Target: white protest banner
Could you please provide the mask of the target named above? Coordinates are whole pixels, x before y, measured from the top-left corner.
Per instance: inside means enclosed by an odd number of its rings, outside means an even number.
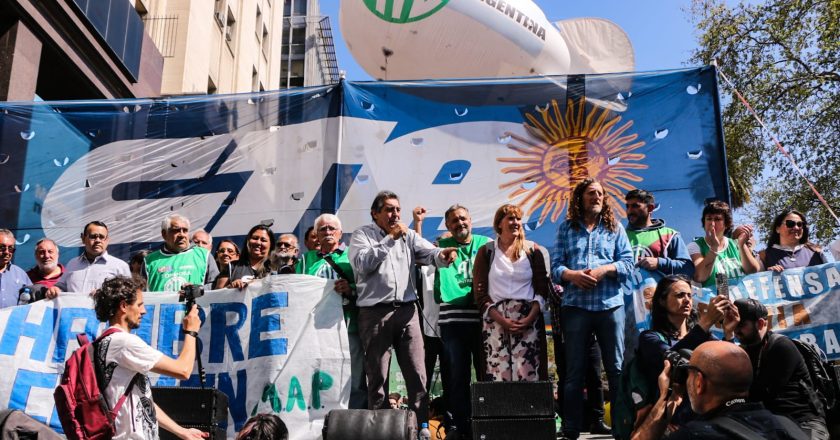
[[[346,408],[349,397],[350,364],[347,337],[340,297],[334,293],[332,281],[305,275],[280,275],[253,283],[244,291],[230,289],[206,292],[197,302],[203,323],[199,334],[203,347],[201,356],[207,375],[207,386],[217,388],[229,397],[228,437],[233,437],[251,415],[263,412],[277,412],[288,426],[292,440],[320,439],[324,416],[333,408]],[[96,319],[91,298],[81,294],[62,294],[56,299],[0,310],[0,372],[0,407],[18,408],[61,431],[52,393],[59,380],[66,359],[78,346],[75,335],[84,331],[92,338],[106,327]],[[144,297],[147,313],[135,333],[145,341],[170,357],[176,357],[183,337],[180,331],[184,308],[176,293],[145,293]],[[169,377],[149,375],[154,386],[198,386],[198,372],[196,368],[188,381],[179,381]]]
[[[827,263],[822,265],[803,268],[790,269],[779,273],[764,272],[748,275],[730,283],[729,292],[731,299],[752,298],[762,302],[768,309],[768,317],[772,331],[813,343],[823,350],[831,360],[840,359],[840,343],[837,338],[840,333],[840,263]],[[634,311],[629,316],[635,317],[636,329],[641,330],[649,327],[649,303],[657,282],[661,278],[660,274],[639,269],[633,276],[628,293],[632,294],[631,298],[625,297],[625,304]],[[698,309],[703,312],[711,298],[718,294],[715,288],[694,288],[694,294]]]

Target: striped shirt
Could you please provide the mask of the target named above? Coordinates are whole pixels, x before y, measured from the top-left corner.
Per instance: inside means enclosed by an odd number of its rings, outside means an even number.
[[[620,224],[616,224],[616,232],[609,232],[600,222],[589,232],[582,223],[577,229],[572,228],[570,220],[561,223],[558,228],[555,253],[552,263],[552,280],[563,286],[565,292],[563,305],[577,307],[590,311],[599,311],[608,310],[623,305],[623,285],[634,268],[632,249],[625,231]],[[566,270],[576,270],[593,269],[610,264],[615,264],[618,278],[605,277],[591,290],[582,289],[569,282],[563,281],[562,276]]]
[[[105,280],[119,276],[131,277],[131,272],[127,263],[120,259],[109,254],[105,251],[98,256],[94,257],[93,261],[88,260],[84,252],[80,255],[70,260],[65,267],[65,272],[54,285],[64,292],[78,292],[88,294],[95,290],[100,288]]]
[[[470,306],[458,306],[445,303],[441,303],[438,321],[440,325],[455,323],[476,323],[480,322],[480,316],[478,310],[474,305]]]

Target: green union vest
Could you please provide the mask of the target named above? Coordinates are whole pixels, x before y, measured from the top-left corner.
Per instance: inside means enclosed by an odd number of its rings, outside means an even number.
[[[160,249],[146,256],[145,261],[148,286],[148,291],[154,292],[171,291],[179,291],[182,285],[187,284],[203,285],[206,275],[209,251],[201,247],[194,246],[178,254],[165,253]]]
[[[733,280],[745,276],[742,266],[740,252],[738,248],[737,241],[724,236],[727,245],[724,251],[718,254],[709,277],[703,284],[704,287],[714,287],[716,282],[715,278],[717,273],[724,273],[728,279]],[[710,249],[704,238],[700,237],[694,241],[699,247],[703,256],[707,255]]]
[[[479,249],[491,239],[487,237],[473,234],[470,244],[462,244],[452,237],[439,240],[439,248],[454,247],[458,249],[455,261],[446,268],[438,268],[435,276],[434,293],[436,302],[460,306],[467,306],[474,303],[472,292],[472,270],[475,257]]]
[[[295,272],[299,274],[305,274],[327,279],[337,280],[341,278],[325,259],[319,255],[319,250],[312,250],[305,253],[298,261],[296,265]],[[348,248],[345,247],[343,252],[334,252],[330,254],[331,257],[336,264],[351,281],[351,288],[355,289],[354,274],[352,267],[349,261],[349,255]],[[345,320],[347,327],[349,333],[357,333],[358,307],[355,306],[355,300],[350,303],[343,306]]]

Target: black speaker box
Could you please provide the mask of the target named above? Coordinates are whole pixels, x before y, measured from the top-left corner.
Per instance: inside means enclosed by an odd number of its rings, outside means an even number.
[[[543,418],[507,418],[485,419],[473,419],[472,424],[473,440],[519,440],[527,438],[529,440],[556,440],[555,425],[555,419],[551,417]]]
[[[152,387],[153,400],[169,417],[182,426],[191,425],[214,426],[226,428],[228,411],[228,396],[214,388],[176,387]]]
[[[550,381],[539,381],[535,382],[478,382],[471,384],[472,418],[512,418],[521,417],[538,418],[543,417],[554,418],[554,409],[553,386]]]
[[[200,430],[200,431],[209,433],[209,437],[206,439],[213,440],[226,440],[226,429],[216,425],[202,425],[182,424],[181,426],[188,428],[194,428]],[[178,437],[162,428],[159,428],[159,436],[160,440],[180,440]]]
[[[322,434],[324,440],[417,440],[417,422],[414,412],[406,410],[385,409],[373,410],[361,410],[357,409],[347,410],[336,409],[329,412],[325,419]]]

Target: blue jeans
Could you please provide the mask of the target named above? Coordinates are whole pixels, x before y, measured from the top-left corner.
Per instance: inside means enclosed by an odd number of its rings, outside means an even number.
[[[484,374],[483,351],[481,331],[481,324],[477,322],[454,322],[440,325],[444,354],[443,359],[446,364],[447,379],[443,381],[447,411],[452,419],[448,422],[462,432],[471,432],[470,418],[471,414],[471,401],[470,397],[471,369],[475,368],[477,381],[482,381]]]
[[[590,311],[575,307],[565,306],[562,311],[565,346],[566,376],[564,389],[563,420],[563,433],[572,438],[577,438],[581,430],[583,402],[583,392],[584,374],[588,358],[587,353],[592,332],[596,335],[600,347],[609,385],[610,401],[614,402],[619,380],[621,366],[623,361],[625,313],[623,306],[603,311]]]

